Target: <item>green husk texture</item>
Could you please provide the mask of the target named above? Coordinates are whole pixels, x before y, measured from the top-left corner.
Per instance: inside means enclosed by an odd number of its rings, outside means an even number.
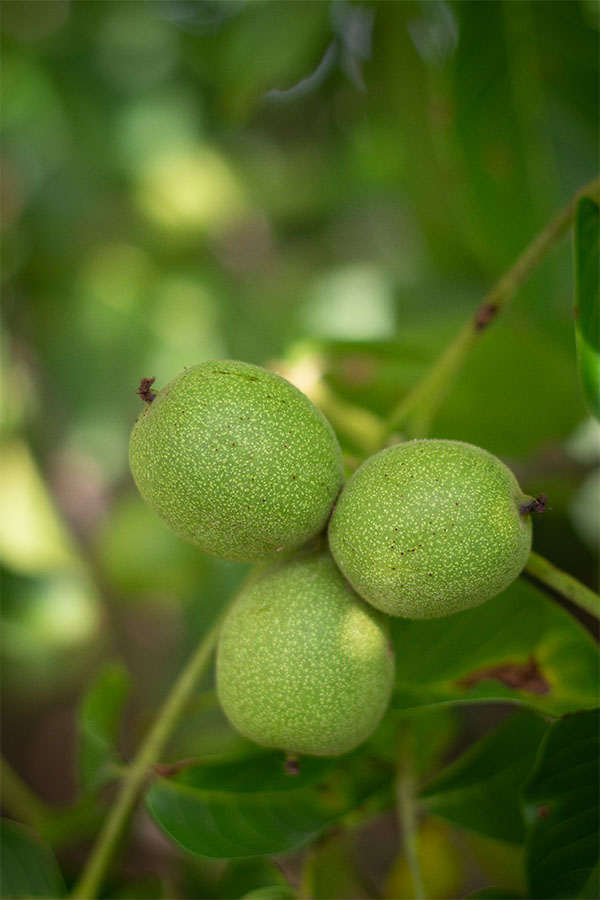
[[[266,746],[313,755],[340,755],[364,741],[377,726],[389,702],[394,677],[394,664],[386,620],[355,594],[337,569],[328,552],[308,555],[272,567],[239,595],[224,624],[217,653],[217,689],[220,702],[233,725],[248,738]]]
[[[524,566],[531,548],[531,515],[522,515],[518,507],[526,500],[513,474],[499,459],[482,449],[460,441],[417,440],[391,447],[370,458],[351,477],[339,497],[329,525],[329,545],[338,566],[362,598],[391,615],[417,619],[443,616],[478,605],[501,592],[516,578]]]
[[[302,392],[278,375],[251,364],[235,361],[209,361],[184,370],[143,409],[133,429],[130,445],[130,464],[135,482],[145,500],[173,531],[206,551],[233,561],[258,561],[298,547],[325,528],[331,508],[343,482],[343,462],[337,438],[325,417]]]

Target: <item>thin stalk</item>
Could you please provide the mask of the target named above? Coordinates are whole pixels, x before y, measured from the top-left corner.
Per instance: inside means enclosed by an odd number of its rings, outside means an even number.
[[[411,436],[419,437],[425,435],[435,414],[455,380],[467,356],[480,337],[499,313],[503,311],[543,258],[567,231],[571,224],[577,199],[584,194],[598,193],[600,180],[596,178],[576,193],[567,204],[534,239],[505,274],[495,284],[486,295],[474,315],[465,322],[453,340],[433,365],[422,381],[393,408],[385,424],[385,437],[411,422]]]
[[[160,760],[161,754],[172,731],[199,679],[209,664],[221,628],[222,616],[217,621],[207,633],[177,679],[158,714],[156,720],[138,750],[121,784],[120,792],[106,819],[84,869],[70,896],[82,900],[92,900],[97,896],[107,869],[117,848],[119,839],[152,769]]]
[[[312,393],[312,398],[317,405],[324,413],[337,431],[342,433],[368,456],[377,451],[384,438],[384,422],[376,415],[368,410],[346,402],[338,396],[322,377],[314,386]]]
[[[416,786],[411,757],[412,741],[409,734],[399,768],[396,783],[396,807],[406,859],[413,883],[415,900],[425,900],[426,897],[419,859],[417,839],[417,812],[415,800]]]
[[[558,568],[552,563],[540,555],[532,551],[525,566],[525,572],[534,578],[572,602],[587,612],[600,619],[600,596],[572,576]]]
[[[461,327],[454,339],[450,342],[426,375],[400,402],[392,411],[387,418],[384,429],[384,439],[392,433],[404,427],[411,420],[411,437],[424,437],[428,432],[431,420],[450,389],[477,338],[472,318]]]

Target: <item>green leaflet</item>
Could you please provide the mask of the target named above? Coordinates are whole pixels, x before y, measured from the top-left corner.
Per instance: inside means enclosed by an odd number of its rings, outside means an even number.
[[[117,749],[122,713],[130,691],[130,680],[129,673],[122,664],[113,662],[106,665],[101,671],[85,696],[80,709],[79,718],[79,770],[82,787],[87,790],[102,786],[116,777],[116,767],[121,762]]]
[[[528,825],[526,841],[526,862],[531,898],[585,898],[591,900],[600,896],[598,873],[600,770],[599,761],[600,737],[600,710],[592,709],[573,713],[558,720],[549,730],[539,749],[536,765],[524,789],[524,815]]]
[[[500,840],[516,843],[522,842],[525,832],[519,801],[519,792],[534,764],[539,743],[547,731],[547,725],[539,716],[526,711],[522,711],[511,716],[496,728],[486,734],[444,770],[428,782],[421,791],[421,797],[428,810],[460,826]]]
[[[149,809],[160,826],[170,837],[193,853],[208,857],[229,858],[281,853],[302,845],[328,825],[356,807],[390,778],[389,773],[379,761],[376,766],[368,756],[355,755],[334,759],[302,757],[298,776],[286,773],[283,753],[266,751],[252,756],[224,762],[209,762],[193,766],[172,778],[158,778],[146,796]]]
[[[4,898],[56,898],[65,896],[65,885],[57,863],[50,849],[34,831],[16,822],[2,818],[0,825],[0,854],[1,858],[0,881],[0,895]]]
[[[503,593],[475,608],[443,618],[423,621],[392,619],[392,637],[396,654],[396,684],[391,704],[396,708],[407,708],[437,703],[501,700],[513,701],[553,715],[596,705],[598,697],[598,652],[594,641],[581,625],[561,607],[524,579],[518,579]]]

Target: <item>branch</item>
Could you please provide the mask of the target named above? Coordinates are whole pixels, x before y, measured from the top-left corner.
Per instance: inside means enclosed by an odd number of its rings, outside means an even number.
[[[414,751],[412,735],[409,731],[400,745],[401,757],[398,766],[398,771],[396,783],[396,810],[407,864],[413,883],[414,897],[418,900],[423,900],[426,896],[424,888],[418,849],[417,832],[416,784],[413,768],[412,757]]]
[[[174,684],[149,732],[139,748],[121,784],[120,792],[106,819],[84,869],[70,896],[82,900],[92,900],[97,897],[103,878],[115,852],[121,834],[153,768],[157,764],[172,731],[199,679],[209,664],[221,628],[222,616],[217,621],[207,633]]]
[[[524,571],[540,582],[558,593],[587,612],[600,619],[600,596],[572,576],[566,573],[540,555],[532,551],[526,564]]]
[[[486,295],[474,314],[466,321],[457,334],[420,383],[401,400],[391,412],[385,424],[385,437],[411,422],[411,435],[416,437],[425,436],[430,424],[442,402],[455,381],[469,353],[489,326],[507,306],[545,255],[567,231],[571,224],[577,199],[583,194],[597,194],[600,187],[600,178],[596,178],[577,192],[565,206],[538,235]]]

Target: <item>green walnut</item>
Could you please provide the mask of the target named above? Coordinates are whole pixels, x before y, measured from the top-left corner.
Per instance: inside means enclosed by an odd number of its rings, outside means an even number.
[[[377,726],[388,704],[393,682],[394,664],[386,620],[358,597],[343,578],[327,551],[302,556],[269,568],[239,594],[224,623],[217,652],[217,690],[221,705],[234,727],[254,742],[294,753],[327,756],[342,755],[366,739]]]
[[[531,549],[531,511],[537,503],[522,493],[513,474],[499,459],[483,449],[460,441],[414,440],[386,449],[367,460],[351,477],[341,492],[329,525],[329,546],[338,566],[360,596],[379,609],[396,616],[417,619],[440,617],[478,605],[505,589],[522,571]]]
[[[296,548],[324,529],[343,480],[343,463],[338,441],[328,421],[303,393],[279,375],[242,361],[208,361],[185,370],[154,395],[150,379],[143,379],[139,392],[146,403],[133,429],[130,444],[130,467],[137,486],[147,503],[174,532],[208,552],[227,559],[242,561],[258,561]]]

